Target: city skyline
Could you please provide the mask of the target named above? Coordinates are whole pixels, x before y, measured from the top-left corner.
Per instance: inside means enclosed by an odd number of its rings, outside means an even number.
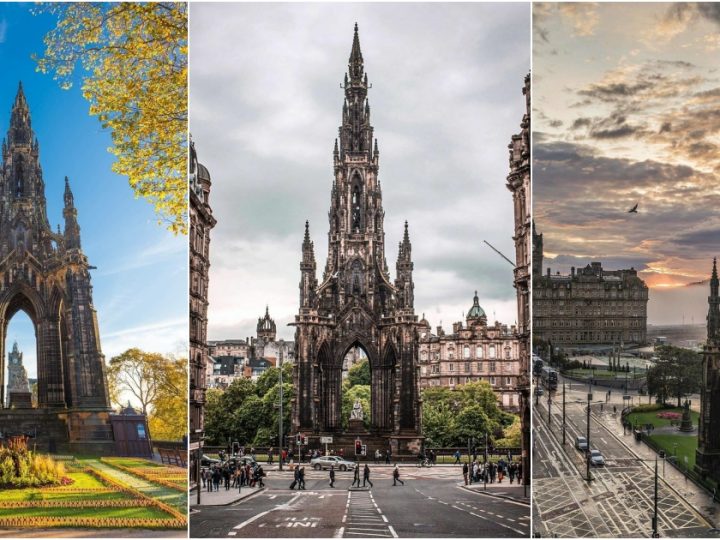
[[[509,257],[514,253],[512,199],[504,183],[509,170],[507,143],[518,130],[523,110],[522,84],[529,67],[529,42],[524,34],[509,43],[500,36],[530,23],[527,4],[494,11],[492,5],[424,6],[359,5],[355,6],[241,6],[232,11],[216,6],[194,6],[190,24],[193,36],[191,121],[200,161],[209,168],[213,181],[211,204],[218,223],[213,232],[210,280],[209,339],[243,338],[255,335],[255,326],[267,304],[278,325],[278,338],[292,339],[293,330],[286,326],[298,311],[299,266],[305,219],[309,220],[321,279],[327,251],[329,195],[332,182],[332,149],[341,117],[343,95],[339,85],[347,68],[353,25],[357,22],[370,88],[369,98],[380,155],[380,179],[385,210],[386,256],[392,278],[404,221],[408,220],[415,267],[415,313],[448,330],[471,306],[475,289],[489,318],[513,325],[517,318],[511,266],[481,242],[486,239]],[[218,57],[218,47],[228,52]],[[271,20],[273,32],[265,32]]]
[[[708,279],[712,258],[720,252],[720,219],[715,210],[720,202],[717,186],[720,173],[720,123],[716,120],[720,98],[720,80],[717,68],[720,14],[709,4],[534,4],[534,211],[539,232],[544,234],[546,258],[543,264],[561,272],[599,260],[609,269],[635,268],[650,287],[650,323],[671,323],[664,311],[671,310],[678,297],[691,290],[680,287]],[[701,305],[685,315],[698,321],[705,307]],[[680,312],[676,311],[671,322],[680,322]],[[627,212],[638,203],[638,214]]]

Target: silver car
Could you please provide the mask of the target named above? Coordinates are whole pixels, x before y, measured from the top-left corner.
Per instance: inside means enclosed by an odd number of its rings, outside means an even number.
[[[599,450],[594,449],[590,451],[590,459],[591,465],[596,466],[604,466],[605,464],[604,458]]]
[[[332,465],[337,470],[343,471],[355,469],[356,463],[337,456],[321,456],[311,460],[311,465],[316,470],[330,469]]]

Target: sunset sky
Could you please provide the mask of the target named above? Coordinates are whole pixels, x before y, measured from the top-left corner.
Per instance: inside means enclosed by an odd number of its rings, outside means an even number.
[[[720,255],[720,52],[720,4],[534,4],[533,100],[534,208],[537,229],[544,234],[546,266],[562,271],[599,259],[607,269],[635,267],[654,291],[709,279],[713,256]],[[627,213],[638,202],[638,214]],[[660,316],[651,309],[650,322]]]

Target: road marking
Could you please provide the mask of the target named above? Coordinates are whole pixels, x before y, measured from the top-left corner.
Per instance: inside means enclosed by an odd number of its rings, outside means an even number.
[[[340,527],[336,532],[334,535],[334,538],[342,538],[343,536],[344,531],[344,527]]]
[[[278,496],[276,495],[269,495],[268,498],[271,499],[271,500],[276,498]]]
[[[235,530],[241,529],[247,525],[268,514],[276,510],[283,508],[288,508],[302,495],[297,493],[288,503],[280,505],[276,505],[275,508],[270,509],[260,513],[250,518],[245,521],[234,527]]]
[[[393,527],[389,525],[388,527],[391,533],[394,538],[398,538],[398,536]]]
[[[230,536],[235,536],[237,533],[238,532],[232,531],[227,534]]]

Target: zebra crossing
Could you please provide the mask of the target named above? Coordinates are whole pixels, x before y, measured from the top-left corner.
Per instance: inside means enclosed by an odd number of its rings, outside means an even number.
[[[371,491],[359,490],[350,490],[347,495],[346,512],[342,519],[342,526],[336,537],[349,538],[365,537],[370,538],[397,538],[398,536],[375,501]]]

